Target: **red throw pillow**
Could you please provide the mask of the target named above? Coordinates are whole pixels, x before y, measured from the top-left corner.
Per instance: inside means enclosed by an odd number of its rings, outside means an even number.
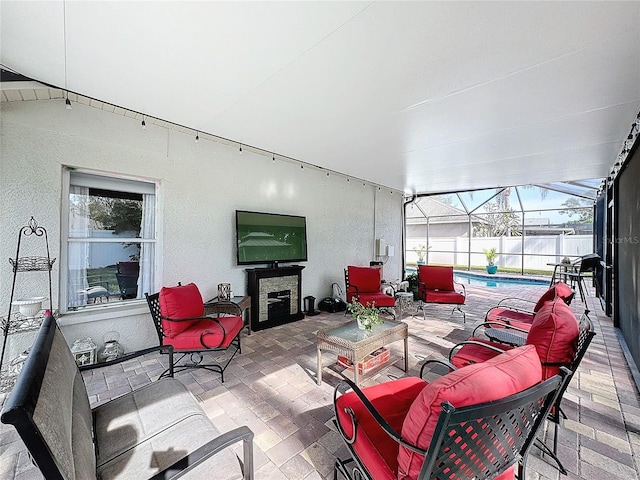
[[[569,286],[562,282],[558,282],[548,289],[540,298],[536,304],[533,310],[534,312],[538,312],[546,302],[551,301],[557,298],[561,298],[565,303],[569,303],[566,301],[573,297],[573,292]]]
[[[163,287],[160,292],[159,296],[159,300],[161,315],[172,319],[180,319],[196,317],[202,317],[204,314],[204,305],[202,297],[197,286],[193,283],[174,287]],[[186,321],[182,322],[175,322],[162,320],[163,329],[166,336],[172,338],[188,328],[195,322]]]
[[[445,266],[434,266],[430,265],[426,266],[418,266],[419,270],[419,281],[424,283],[427,289],[435,290],[454,291],[453,274],[453,267]]]
[[[558,363],[567,365],[573,360],[576,351],[579,332],[579,323],[574,313],[564,302],[560,297],[552,302],[548,302],[536,313],[525,343],[535,346],[540,360],[543,364],[543,379],[549,378],[559,372],[559,366],[545,366],[544,363]]]
[[[381,276],[380,269],[371,267],[366,267],[348,266],[348,274],[349,284],[357,287],[359,293],[365,293],[380,292],[381,282]]]
[[[426,450],[430,444],[441,409],[441,402],[448,401],[456,408],[500,399],[522,391],[540,382],[542,377],[540,361],[534,347],[526,345],[508,351],[484,362],[463,367],[436,380],[425,387],[412,404],[404,421],[401,434],[408,442]],[[417,479],[425,457],[401,445],[398,455],[398,480]]]

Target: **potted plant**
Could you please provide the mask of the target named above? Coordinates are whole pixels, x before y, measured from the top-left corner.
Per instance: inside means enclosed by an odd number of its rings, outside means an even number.
[[[406,275],[406,279],[409,283],[409,290],[413,293],[413,297],[414,301],[419,299],[418,292],[419,281],[418,278],[418,274],[417,272]]]
[[[498,266],[494,263],[497,257],[497,251],[495,247],[490,249],[484,249],[483,251],[485,255],[487,260],[487,264],[486,269],[489,274],[496,274]]]
[[[425,254],[427,250],[426,246],[422,244],[419,244],[416,250],[416,253],[418,257],[417,265],[424,265],[425,263],[424,258],[425,260]]]
[[[348,311],[352,314],[353,318],[357,320],[359,328],[370,332],[373,326],[377,324],[381,324],[385,321],[380,318],[378,309],[375,307],[375,303],[371,304],[363,305],[359,301],[354,299],[351,303],[348,304]]]

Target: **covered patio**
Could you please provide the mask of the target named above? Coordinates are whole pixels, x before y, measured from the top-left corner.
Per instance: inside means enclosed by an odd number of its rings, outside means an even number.
[[[31,275],[17,283],[16,298],[48,294],[47,301],[68,344],[91,336],[100,345],[111,332],[119,333],[125,353],[158,344],[144,296],[181,282],[195,282],[209,300],[222,282],[233,286],[235,295],[249,296],[248,271],[273,263],[242,264],[237,253],[237,211],[304,217],[308,230],[298,297],[332,295],[347,265],[382,264],[386,282],[399,282],[429,243],[420,231],[411,242],[406,222],[421,198],[456,195],[467,218],[466,257],[457,263],[449,246],[431,246],[429,263],[483,266],[484,243],[471,244],[471,228],[486,228],[495,212],[464,207],[459,191],[479,196],[500,191],[521,203],[519,190],[538,185],[563,189],[578,183],[589,190],[587,210],[594,212],[594,240],[571,254],[597,253],[603,261],[598,277],[600,290],[586,297],[597,334],[565,395],[559,454],[572,479],[638,479],[640,447],[639,301],[640,229],[637,213],[640,175],[640,2],[90,2],[59,0],[44,2],[0,2],[0,138],[0,304],[6,342],[17,280],[5,259],[15,256],[15,234],[33,216],[49,233],[53,263],[48,280]],[[334,460],[348,455],[331,422],[333,389],[341,377],[333,355],[323,355],[324,383],[316,385],[316,331],[347,320],[341,313],[325,313],[244,336],[242,353],[229,366],[224,379],[197,369],[176,376],[196,397],[212,421],[222,432],[244,424],[255,432],[255,479],[332,479]],[[425,319],[405,308],[410,354],[408,375],[417,375],[423,358],[442,358],[457,341],[466,340],[489,308],[508,295],[537,300],[545,286],[490,287],[467,286],[466,325],[445,306],[429,306]],[[93,406],[150,382],[166,368],[167,358],[151,355],[84,376]],[[0,424],[0,478],[42,478],[13,429]],[[499,248],[504,267],[527,271],[525,236],[567,226],[529,222],[545,215],[545,208],[521,205],[519,247]],[[552,462],[534,449],[528,465],[530,480],[563,479]],[[115,268],[124,261],[137,262],[136,287],[118,285]],[[14,359],[30,346],[31,335],[11,336],[1,358]],[[379,383],[405,373],[394,364],[377,371],[365,384]],[[124,226],[115,205],[131,201],[136,212]],[[434,216],[457,238],[450,207]],[[530,255],[545,266],[560,259],[555,251]],[[571,307],[578,317],[586,308],[577,297]],[[397,358],[401,346],[389,346]],[[442,372],[429,371],[429,381]]]
[[[248,425],[255,433],[255,478],[263,480],[331,480],[336,456],[344,457],[348,455],[331,422],[333,389],[343,371],[335,365],[335,355],[323,354],[324,382],[318,387],[315,381],[315,335],[318,329],[346,321],[343,313],[324,313],[301,321],[244,336],[243,352],[228,369],[225,382],[205,371],[187,371],[176,376],[197,398],[208,415],[223,432],[241,425]],[[638,478],[638,454],[640,447],[640,401],[610,318],[604,315],[596,298],[591,291],[588,300],[596,334],[563,400],[563,408],[568,417],[559,428],[559,456],[569,473],[567,477],[562,476],[549,459],[541,458],[539,450],[533,448],[528,465],[528,478],[537,480],[615,478],[630,480]],[[490,307],[506,296],[536,299],[546,288],[542,286],[521,286],[493,288],[468,285],[466,325],[445,306],[430,306],[425,320],[406,308],[403,320],[409,324],[409,375],[418,375],[422,358],[443,358],[453,344],[466,339]],[[132,361],[84,376],[92,404],[102,403],[154,379],[166,367],[166,358],[151,354],[140,361]],[[13,428],[2,425],[0,431],[1,477],[9,479],[41,478]],[[388,380],[390,375],[403,376],[399,362],[378,372],[364,381],[366,385]],[[585,308],[578,297],[572,304],[572,309],[578,316]],[[391,344],[392,356],[402,355],[401,344]],[[438,368],[425,375],[429,381],[443,373]],[[553,428],[548,426],[545,434],[549,445],[552,440]]]

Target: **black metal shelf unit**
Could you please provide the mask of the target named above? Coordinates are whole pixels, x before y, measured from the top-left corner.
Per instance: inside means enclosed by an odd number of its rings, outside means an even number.
[[[7,316],[0,319],[3,337],[2,344],[2,351],[0,355],[0,374],[2,378],[1,389],[6,390],[13,385],[15,378],[10,378],[7,367],[3,369],[8,338],[13,334],[38,330],[45,316],[46,309],[53,312],[52,291],[52,268],[56,258],[51,260],[47,233],[46,229],[39,225],[32,216],[27,225],[21,227],[19,231],[15,258],[10,258],[9,261],[12,267],[13,277],[10,297],[8,305]],[[40,308],[34,315],[23,315],[14,304],[14,298],[18,274],[26,272],[48,272],[48,298],[42,300],[43,302],[48,300],[49,309]],[[46,256],[20,256],[22,241],[26,238],[41,239],[46,249]]]

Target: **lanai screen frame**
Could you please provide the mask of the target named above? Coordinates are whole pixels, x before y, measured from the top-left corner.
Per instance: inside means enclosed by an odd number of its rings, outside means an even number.
[[[417,201],[422,198],[429,197],[438,197],[444,195],[455,195],[460,204],[464,209],[465,213],[459,216],[467,218],[467,231],[468,243],[466,252],[456,252],[467,254],[467,270],[471,270],[472,263],[471,258],[472,254],[481,254],[482,252],[471,251],[471,245],[473,237],[473,216],[480,217],[487,213],[477,213],[481,208],[507,190],[512,189],[516,192],[517,204],[520,210],[500,210],[493,212],[497,214],[514,213],[520,216],[521,247],[519,253],[504,253],[511,256],[520,255],[520,273],[525,274],[525,256],[549,256],[549,254],[525,253],[525,241],[527,237],[526,228],[526,218],[528,213],[567,211],[581,211],[588,206],[552,208],[543,209],[539,208],[531,209],[524,206],[520,189],[534,187],[550,191],[559,192],[568,196],[586,200],[590,202],[589,208],[593,209],[598,190],[602,179],[591,179],[575,182],[561,182],[549,184],[518,185],[506,187],[498,187],[494,189],[481,189],[471,191],[443,192],[431,194],[415,195],[406,199],[404,206],[404,235],[405,243],[404,247],[403,264],[405,271],[407,265],[406,252],[410,251],[407,247],[407,237],[406,233],[407,221],[407,208],[414,205],[426,220],[426,228],[425,243],[429,246],[429,220],[435,218],[453,217],[456,215],[430,215],[422,209]],[[485,192],[494,190],[493,194],[472,208],[463,200],[462,195],[475,192]],[[593,220],[591,224],[592,236],[593,234]],[[427,250],[427,264],[429,256],[429,250]],[[442,253],[455,253],[443,251]]]

